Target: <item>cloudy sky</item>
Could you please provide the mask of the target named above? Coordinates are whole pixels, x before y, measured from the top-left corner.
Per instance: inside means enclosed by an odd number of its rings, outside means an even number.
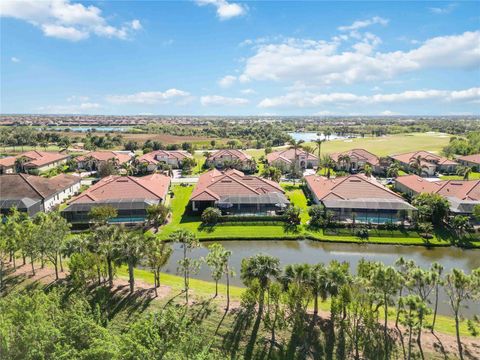
[[[480,114],[480,2],[286,2],[236,2],[224,0],[162,1],[85,1],[67,0],[19,1],[2,0],[0,4],[1,32],[1,113],[155,114],[238,115],[295,115]]]

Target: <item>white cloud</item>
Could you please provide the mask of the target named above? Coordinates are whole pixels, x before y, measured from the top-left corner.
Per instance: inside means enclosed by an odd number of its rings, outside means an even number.
[[[242,82],[257,80],[263,80],[320,85],[328,85],[338,83],[348,84],[376,80],[388,80],[399,74],[429,68],[453,68],[469,70],[480,67],[480,30],[457,35],[445,36],[428,39],[419,46],[410,51],[376,52],[371,51],[379,44],[380,39],[371,33],[363,34],[360,42],[354,44],[352,50],[339,51],[340,43],[335,40],[329,41],[319,40],[289,39],[279,43],[267,44],[256,47],[255,54],[246,60],[243,72],[238,78]]]
[[[218,95],[208,95],[206,96],[202,96],[200,99],[201,104],[204,106],[238,106],[245,105],[249,103],[249,100],[244,98],[240,98],[226,97]]]
[[[252,95],[256,94],[256,91],[254,89],[248,88],[246,89],[244,89],[240,91],[242,94],[247,95]]]
[[[94,34],[101,37],[127,39],[131,33],[141,29],[141,24],[138,18],[119,26],[113,26],[109,24],[106,19],[102,16],[101,11],[98,7],[92,5],[86,6],[80,3],[75,3],[68,0],[3,0],[0,4],[0,16],[5,17],[10,17],[26,21],[42,30],[44,35],[71,41],[78,41],[83,40]]]
[[[399,115],[401,114],[388,110],[387,110],[380,112],[380,114],[378,115],[389,116]]]
[[[457,6],[454,2],[443,7],[433,7],[429,8],[429,9],[431,13],[440,15],[447,14],[451,13]]]
[[[315,107],[327,104],[342,105],[360,105],[381,104],[398,103],[416,101],[424,101],[429,100],[434,101],[457,102],[480,102],[480,88],[472,88],[458,91],[440,90],[421,90],[405,91],[400,93],[367,95],[359,95],[351,93],[333,93],[319,94],[308,92],[293,92],[282,96],[263,99],[257,106],[263,108],[294,107],[302,108]]]
[[[218,81],[219,85],[224,88],[227,88],[233,85],[237,79],[236,77],[231,75],[227,75]]]
[[[11,61],[15,63],[19,63],[20,61],[20,59],[16,57],[11,57]]]
[[[225,0],[196,0],[196,2],[199,6],[212,5],[216,7],[217,11],[217,16],[222,20],[226,20],[246,14],[247,8],[243,5],[236,3],[230,3]]]
[[[132,94],[120,95],[110,95],[106,97],[107,101],[112,103],[119,104],[146,104],[169,103],[175,100],[181,100],[186,98],[190,96],[188,92],[172,88],[167,90],[163,92],[157,91],[140,92]]]
[[[88,96],[78,96],[74,95],[67,98],[67,102],[73,102],[77,101],[84,102],[88,102],[89,98]]]
[[[75,104],[63,105],[51,105],[38,108],[42,113],[59,114],[76,114],[93,113],[97,110],[102,108],[101,104],[95,103],[86,102],[86,103]]]
[[[351,24],[352,25],[338,27],[338,30],[343,31],[353,31],[361,29],[372,25],[379,24],[384,26],[388,24],[389,20],[381,17],[376,16],[366,20],[358,20]]]

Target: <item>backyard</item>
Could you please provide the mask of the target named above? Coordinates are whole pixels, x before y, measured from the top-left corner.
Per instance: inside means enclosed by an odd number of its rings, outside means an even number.
[[[308,227],[308,201],[300,185],[282,184],[293,205],[301,208],[301,225],[293,229],[283,224],[267,222],[241,222],[221,223],[214,226],[203,226],[199,216],[189,214],[188,208],[189,198],[194,186],[174,186],[172,190],[174,195],[170,202],[172,217],[170,222],[158,230],[158,236],[163,239],[167,239],[171,233],[181,228],[190,230],[201,240],[224,240],[285,239],[299,239],[308,238],[314,240],[330,242],[362,243],[416,245],[441,246],[450,246],[452,240],[451,235],[442,231],[437,231],[434,237],[427,242],[414,231],[385,231],[371,230],[369,240],[362,240],[356,236],[349,234],[347,230],[323,232],[322,230],[313,230]],[[467,246],[480,248],[480,241],[471,241]]]

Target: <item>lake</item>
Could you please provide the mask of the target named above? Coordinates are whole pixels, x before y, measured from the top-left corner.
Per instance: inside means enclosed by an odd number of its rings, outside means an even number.
[[[445,269],[444,273],[455,267],[470,273],[474,268],[480,267],[480,250],[465,250],[453,247],[439,248],[428,248],[416,246],[398,246],[388,245],[327,243],[308,240],[283,240],[279,241],[265,240],[238,241],[232,240],[221,242],[224,247],[232,252],[231,265],[235,270],[236,274],[231,283],[238,286],[243,286],[240,278],[241,260],[246,257],[252,256],[260,253],[278,257],[282,266],[300,262],[313,264],[321,262],[326,263],[334,260],[350,262],[351,271],[355,272],[358,261],[363,258],[369,260],[380,261],[388,265],[393,265],[400,256],[413,260],[421,267],[426,269],[430,267],[433,262],[438,262],[443,265]],[[177,262],[183,256],[179,244],[173,244],[174,251],[171,258],[163,272],[177,274]],[[202,268],[195,278],[211,281],[210,270],[206,264],[202,264]],[[202,247],[194,250],[192,254],[196,258],[204,257],[209,251],[205,248],[213,242],[203,242]],[[441,294],[440,314],[451,315],[449,307],[446,303],[445,295]],[[466,314],[471,315],[480,313],[480,307],[478,303],[463,311]]]
[[[324,134],[323,133],[319,134],[315,132],[292,132],[287,134],[292,137],[294,140],[298,141],[302,140],[306,142],[310,142],[315,140],[319,138],[323,140],[324,139],[326,138]],[[342,139],[346,139],[346,137],[344,136],[340,136],[335,134],[331,134],[328,138],[329,140]]]

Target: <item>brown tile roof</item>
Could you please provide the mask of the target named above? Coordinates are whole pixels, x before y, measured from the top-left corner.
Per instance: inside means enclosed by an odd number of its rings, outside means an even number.
[[[311,189],[319,200],[334,200],[369,199],[380,199],[403,200],[403,198],[382,185],[373,178],[369,178],[362,174],[357,174],[333,179],[329,179],[325,177],[314,175],[305,176],[305,180]]]
[[[395,160],[403,163],[408,164],[420,155],[421,159],[429,163],[435,163],[439,165],[459,165],[454,161],[450,160],[444,157],[425,151],[419,151],[415,152],[411,152],[389,156]]]
[[[293,149],[285,149],[287,150],[278,151],[270,153],[266,156],[268,163],[271,163],[279,159],[289,163],[295,160],[295,150]],[[308,160],[318,160],[318,157],[301,149],[297,149],[297,157],[301,155],[306,155]]]
[[[22,153],[16,156],[7,157],[0,159],[0,166],[6,167],[10,167],[14,165],[16,159],[21,157],[25,157],[29,160],[23,166],[30,168],[35,168],[44,166],[52,163],[58,161],[65,159],[69,157],[69,155],[64,154],[57,152],[49,152],[32,150],[27,152]]]
[[[38,198],[45,199],[68,188],[74,184],[80,182],[81,178],[73,175],[61,174],[51,178],[46,178],[39,176],[24,174],[9,174],[5,175],[0,175],[0,199],[11,199],[30,198],[34,199]]]
[[[181,161],[185,158],[192,158],[192,155],[186,151],[180,150],[157,150],[143,155],[138,158],[139,163],[140,162],[146,162],[150,164],[156,164],[159,162],[156,158],[157,156],[160,157],[166,157],[169,159],[178,159],[176,160]]]
[[[379,157],[372,153],[364,149],[353,149],[348,151],[330,154],[330,157],[336,162],[338,162],[338,159],[340,155],[348,155],[352,161],[353,160],[355,159],[358,161],[363,161],[370,164],[374,166],[379,164]]]
[[[416,175],[408,175],[399,177],[395,180],[399,183],[412,190],[416,193],[437,193],[445,197],[453,197],[462,200],[469,200],[480,201],[480,180],[450,180],[429,182],[422,178]]]
[[[479,165],[480,165],[480,154],[472,154],[474,155],[470,155],[459,157],[458,160],[470,162],[475,163]]]
[[[279,184],[273,181],[254,176],[249,176],[240,171],[232,169],[223,172],[215,169],[201,175],[195,188],[189,200],[203,201],[204,200],[219,200],[222,196],[233,195],[258,195],[273,192],[285,193]]]
[[[208,160],[213,161],[220,158],[225,157],[230,157],[235,158],[242,162],[251,159],[251,156],[240,150],[234,149],[224,149],[222,150],[218,150],[211,153],[208,159]]]
[[[132,157],[127,153],[123,152],[107,151],[94,151],[88,153],[84,155],[82,155],[76,158],[77,161],[84,161],[90,159],[88,158],[92,158],[98,161],[106,161],[114,159],[117,159],[118,163],[121,164],[125,163],[131,160]]]
[[[97,183],[69,202],[69,203],[90,202],[118,199],[148,199],[165,200],[170,183],[170,177],[159,174],[153,174],[144,177],[122,176],[111,176],[104,178]]]

